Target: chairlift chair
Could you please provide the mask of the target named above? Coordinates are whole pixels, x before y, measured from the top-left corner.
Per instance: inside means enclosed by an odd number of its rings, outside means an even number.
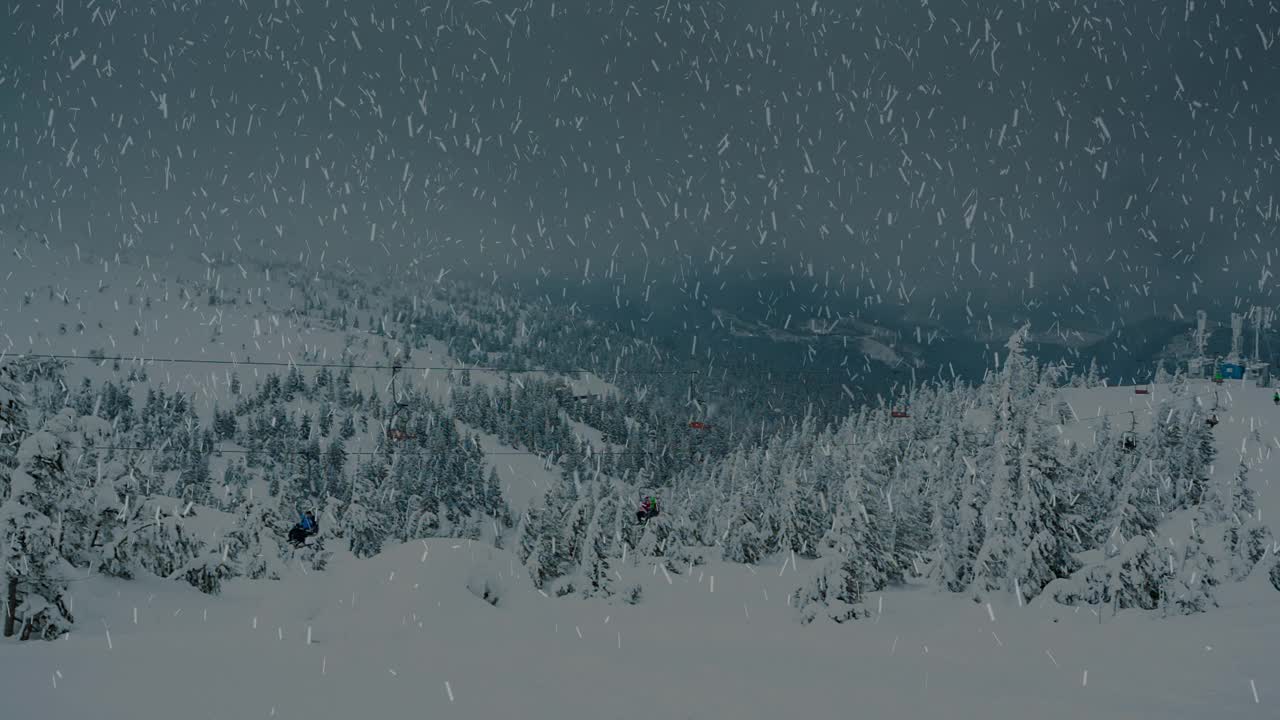
[[[1127,452],[1131,452],[1137,449],[1138,443],[1136,432],[1136,415],[1133,411],[1129,411],[1131,418],[1131,425],[1130,429],[1124,432],[1122,436],[1122,447]]]
[[[648,488],[643,488],[638,491],[637,520],[639,524],[647,524],[648,521],[656,517],[660,514],[661,501],[658,494],[655,490]]]
[[[402,361],[398,356],[393,360],[391,384],[392,401],[395,407],[386,423],[386,433],[389,440],[400,442],[416,438],[415,434],[410,433],[402,427],[397,427],[395,421],[402,411],[407,408],[410,404],[400,402],[396,387],[396,378],[402,367]]]
[[[891,417],[897,419],[908,418],[910,416],[906,410],[891,410]]]

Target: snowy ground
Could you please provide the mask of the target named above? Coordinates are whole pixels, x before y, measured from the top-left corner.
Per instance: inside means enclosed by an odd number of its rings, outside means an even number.
[[[220,597],[205,597],[177,583],[88,580],[75,586],[79,630],[58,643],[0,644],[0,691],[7,719],[91,716],[102,718],[300,718],[400,717],[455,718],[719,718],[846,717],[901,718],[1275,718],[1280,695],[1275,639],[1280,636],[1280,597],[1260,575],[1218,593],[1222,607],[1202,616],[1169,619],[1066,608],[1042,598],[1020,608],[1010,599],[987,606],[964,597],[910,587],[874,597],[879,614],[869,621],[839,626],[797,624],[785,598],[798,583],[797,570],[776,563],[753,568],[716,563],[667,571],[648,563],[622,568],[628,583],[638,579],[646,588],[640,605],[544,597],[530,587],[511,555],[479,544],[436,540],[392,548],[377,558],[362,561],[339,555],[328,573],[297,574],[281,582],[236,582]],[[1222,465],[1230,471],[1253,422],[1270,443],[1279,413],[1261,389],[1236,387],[1217,431]],[[1269,449],[1245,443],[1245,452],[1263,458],[1252,476],[1265,519],[1280,499]],[[1109,413],[1129,403],[1130,390],[1076,391],[1073,406],[1089,399]],[[486,581],[501,594],[496,608],[479,598]]]
[[[369,561],[338,554],[327,573],[297,573],[279,582],[235,582],[219,597],[204,596],[177,582],[88,579],[72,583],[78,627],[67,639],[51,643],[0,642],[0,718],[7,720],[83,717],[138,720],[185,718],[506,718],[552,719],[865,717],[870,718],[1280,718],[1280,594],[1271,589],[1260,568],[1248,582],[1219,591],[1222,607],[1198,617],[1168,619],[1067,608],[1039,599],[1023,608],[1010,599],[987,606],[961,596],[908,587],[872,598],[879,613],[868,622],[799,626],[786,601],[806,568],[768,564],[753,568],[716,563],[690,570],[642,564],[620,569],[627,581],[644,583],[640,605],[545,597],[532,588],[510,554],[478,544],[436,540],[396,547]],[[266,304],[224,310],[223,337],[209,344],[211,309],[176,295],[148,311],[126,304],[136,276],[155,284],[149,273],[64,264],[57,268],[68,288],[93,288],[100,277],[128,279],[77,306],[49,301],[44,289],[24,311],[21,281],[42,289],[27,273],[12,275],[0,296],[0,349],[85,353],[91,346],[156,356],[185,349],[218,358],[244,343],[257,359],[286,361],[305,348],[331,358],[344,347],[341,333],[297,324],[279,311],[289,299],[262,280]],[[1257,463],[1250,477],[1265,522],[1280,514],[1280,487],[1271,453],[1280,449],[1280,414],[1266,390],[1230,383],[1196,387],[1205,404],[1221,404],[1215,482],[1232,477],[1241,452]],[[1097,414],[1111,415],[1116,430],[1127,428],[1130,409],[1144,426],[1163,387],[1146,397],[1126,389],[1072,390],[1066,394],[1082,422],[1063,425],[1063,437],[1089,443]],[[535,456],[492,456],[517,510],[529,502],[551,476]],[[213,400],[226,393],[224,375],[199,366],[174,366],[172,383]],[[87,313],[104,318],[104,329],[58,335],[57,322],[73,323]],[[434,348],[414,353],[414,364],[453,364]],[[144,346],[129,345],[134,318],[151,324]],[[486,583],[500,590],[496,608],[480,598]],[[274,314],[269,344],[253,325],[267,326]],[[476,372],[474,382],[498,382],[499,378]],[[486,435],[485,450],[505,450]]]
[[[391,717],[462,718],[780,718],[784,717],[971,718],[1274,718],[1279,685],[1273,642],[1280,634],[1276,604],[1232,605],[1210,615],[1170,621],[1126,614],[1114,618],[1053,606],[978,605],[960,597],[910,589],[885,593],[879,617],[849,626],[798,626],[784,600],[797,579],[791,568],[710,566],[666,574],[644,565],[628,572],[645,576],[645,598],[638,607],[542,597],[511,576],[511,556],[478,545],[432,540],[400,547],[368,561],[339,560],[331,572],[274,583],[240,583],[213,599],[172,583],[85,582],[77,595],[81,630],[62,642],[0,645],[0,691],[9,720],[60,717],[130,718],[312,718]],[[466,589],[485,576],[506,588],[494,608]]]

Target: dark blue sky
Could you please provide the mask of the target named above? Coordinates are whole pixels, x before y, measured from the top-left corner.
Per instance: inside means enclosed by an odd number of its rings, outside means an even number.
[[[566,287],[598,299],[620,293],[664,308],[687,303],[762,308],[771,301],[841,314],[862,310],[978,323],[1029,311],[1083,325],[1251,298],[1272,304],[1271,258],[1278,252],[1275,178],[1279,15],[1271,2],[876,2],[864,3],[376,2],[17,3],[9,0],[0,27],[0,244],[37,238],[99,250],[264,253],[405,268],[426,278],[475,276],[557,294]]]

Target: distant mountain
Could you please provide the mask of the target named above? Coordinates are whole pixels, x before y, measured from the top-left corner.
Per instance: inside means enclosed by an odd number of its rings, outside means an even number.
[[[1162,362],[1168,371],[1183,366],[1198,353],[1194,340],[1195,323],[1191,319],[1152,317],[1114,329],[1100,340],[1079,351],[1086,364],[1089,358],[1096,358],[1106,376],[1115,380],[1134,379],[1139,381],[1151,377]],[[1228,356],[1231,352],[1232,334],[1229,320],[1210,323],[1205,355],[1211,358]],[[1264,330],[1258,338],[1258,355],[1261,360],[1275,364],[1280,358],[1276,351],[1280,345],[1275,330]],[[1245,357],[1254,357],[1254,334],[1247,326],[1242,344]]]

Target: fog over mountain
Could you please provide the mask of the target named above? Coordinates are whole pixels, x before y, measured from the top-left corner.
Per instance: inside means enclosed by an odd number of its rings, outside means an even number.
[[[907,328],[924,321],[975,337],[1022,321],[1106,332],[1117,321],[1271,300],[1278,208],[1274,198],[1278,10],[1272,2],[1088,3],[586,2],[59,2],[5,2],[0,30],[0,238],[7,246],[41,240],[103,254],[176,251],[401,269],[426,279],[467,278],[626,310],[630,317],[683,317],[690,309],[743,311],[754,319],[872,314]]]

